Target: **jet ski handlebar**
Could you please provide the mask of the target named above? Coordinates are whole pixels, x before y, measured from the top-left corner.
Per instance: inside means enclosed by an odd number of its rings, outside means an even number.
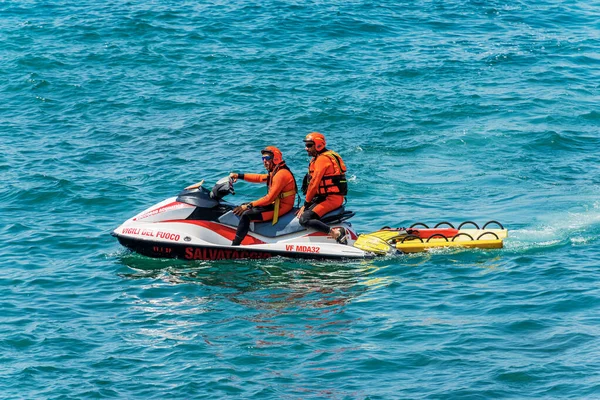
[[[210,197],[216,200],[220,200],[225,196],[229,194],[235,195],[235,191],[233,185],[234,182],[230,175],[219,180],[213,187],[210,194]]]
[[[233,178],[227,176],[217,181],[210,192],[210,198],[215,200],[219,200],[228,194],[235,195],[235,191],[233,186],[234,182]],[[202,187],[205,181],[204,179],[199,182],[184,188],[184,193],[188,191],[197,190],[207,190]]]

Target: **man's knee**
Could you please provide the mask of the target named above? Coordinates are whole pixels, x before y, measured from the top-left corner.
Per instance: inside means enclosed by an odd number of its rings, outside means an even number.
[[[238,226],[242,226],[244,227],[249,226],[252,219],[252,214],[249,209],[248,211],[243,212],[241,216],[239,217],[240,219]]]
[[[251,210],[245,210],[240,217],[240,220],[248,220],[249,222],[250,218]]]
[[[299,221],[300,225],[304,227],[305,227],[309,220],[315,219],[319,219],[319,215],[314,212],[315,211],[307,210],[300,216]]]

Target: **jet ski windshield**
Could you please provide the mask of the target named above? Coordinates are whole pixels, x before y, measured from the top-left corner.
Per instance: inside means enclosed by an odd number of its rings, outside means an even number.
[[[200,187],[200,188],[189,190],[185,190],[177,195],[176,201],[179,202],[188,204],[203,208],[211,208],[215,207],[219,205],[219,201],[211,197],[211,193],[207,188]]]
[[[233,179],[226,177],[219,180],[210,191],[202,186],[201,186],[190,189],[186,189],[177,196],[176,201],[192,205],[203,208],[212,208],[218,206],[222,198],[229,194],[235,194],[233,186]]]

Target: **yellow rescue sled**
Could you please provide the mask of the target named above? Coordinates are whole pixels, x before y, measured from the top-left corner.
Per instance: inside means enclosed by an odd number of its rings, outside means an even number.
[[[392,254],[395,250],[406,253],[422,252],[433,248],[456,247],[490,249],[498,249],[503,247],[503,239],[508,236],[508,232],[498,221],[490,221],[481,228],[475,223],[470,220],[461,224],[456,228],[448,222],[442,222],[431,228],[421,223],[412,224],[410,228],[393,228],[385,227],[378,231],[367,234],[360,234],[353,246],[362,250],[379,255]],[[496,224],[499,228],[488,229],[488,225]],[[464,225],[472,225],[476,228],[462,229]]]

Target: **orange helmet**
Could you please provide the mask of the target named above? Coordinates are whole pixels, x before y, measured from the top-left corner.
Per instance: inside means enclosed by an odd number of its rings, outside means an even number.
[[[314,143],[316,150],[319,151],[323,150],[326,146],[326,142],[325,137],[324,135],[318,132],[311,132],[305,137],[304,142],[307,143]]]
[[[276,165],[280,164],[283,160],[281,151],[276,147],[274,146],[268,146],[261,150],[261,154],[267,154],[271,155],[273,159],[273,163]]]

